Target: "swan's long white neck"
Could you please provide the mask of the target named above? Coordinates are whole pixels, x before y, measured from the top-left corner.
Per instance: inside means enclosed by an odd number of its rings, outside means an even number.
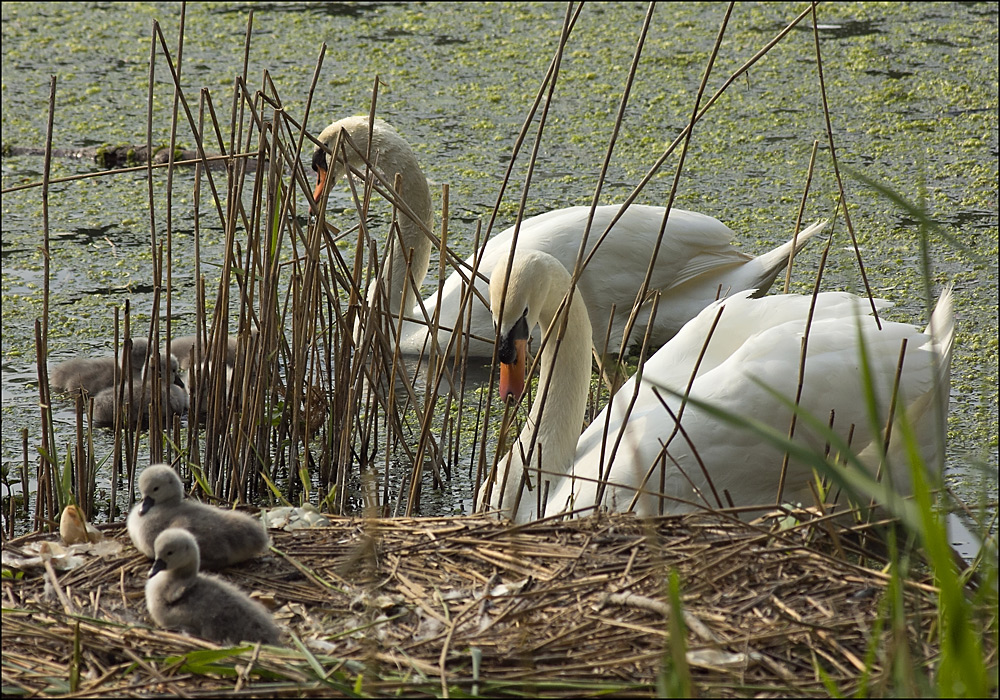
[[[402,307],[408,315],[416,304],[418,291],[427,273],[432,244],[422,229],[433,230],[434,217],[428,183],[410,146],[392,127],[377,118],[371,131],[370,159],[388,183],[393,184],[397,172],[401,178],[401,199],[410,209],[419,221],[415,221],[402,211],[398,213],[399,235],[394,237],[384,254],[386,260],[380,280],[385,287],[389,302],[388,311],[396,317]],[[369,119],[366,115],[343,119],[328,126],[317,139],[332,149],[339,131],[344,130],[362,154],[369,153]],[[364,160],[348,145],[345,149],[349,166],[362,171],[365,167]],[[330,173],[330,177],[339,177],[347,172],[338,152],[336,163]],[[369,293],[369,303],[373,300],[379,288],[374,284]],[[407,261],[414,284],[407,281]],[[405,287],[406,294],[400,294]]]
[[[560,310],[560,304],[568,289],[569,275],[555,259],[546,255],[550,262],[545,270],[537,271],[535,276],[548,278],[538,283],[549,285],[548,297],[538,313],[537,324],[551,332],[543,332],[543,342],[538,390],[527,421],[510,453],[500,461],[490,504],[501,507],[507,516],[511,516],[520,486],[523,464],[529,466],[527,478],[532,488],[522,490],[515,520],[520,522],[536,518],[539,493],[544,494],[546,480],[555,485],[559,476],[569,472],[573,463],[585,413],[591,373],[592,326],[580,291],[574,290],[572,303]],[[507,483],[501,501],[499,493],[503,483]],[[565,329],[560,331],[565,318]]]

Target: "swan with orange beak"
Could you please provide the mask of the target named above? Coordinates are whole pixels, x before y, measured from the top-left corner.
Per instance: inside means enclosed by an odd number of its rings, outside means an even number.
[[[507,401],[520,399],[526,383],[526,348],[530,331],[539,325],[542,329],[540,371],[537,394],[517,441],[480,488],[477,501],[480,506],[511,516],[525,511],[520,521],[528,519],[527,513],[545,488],[545,482],[555,485],[570,468],[583,421],[591,375],[592,326],[580,290],[572,287],[570,274],[556,258],[542,251],[528,250],[513,253],[514,260],[507,280],[508,259],[502,259],[490,274],[490,296],[499,347],[501,397]],[[518,487],[523,480],[525,489]]]
[[[367,116],[342,119],[326,127],[316,139],[324,146],[315,150],[312,160],[312,168],[318,175],[313,199],[318,203],[328,188],[327,181],[347,176],[351,170],[364,171],[367,167],[363,153],[374,164],[383,183],[394,186],[396,175],[400,178],[399,198],[413,215],[401,209],[399,215],[399,236],[391,238],[388,250],[382,252],[388,260],[380,276],[388,299],[387,312],[395,319],[403,309],[409,316],[417,305],[419,286],[427,274],[432,246],[425,232],[434,229],[434,217],[429,185],[410,146],[392,126],[379,119],[370,124]],[[369,290],[369,303],[373,302],[379,285],[372,285]],[[420,339],[426,338],[426,327],[421,327]],[[415,284],[407,283],[411,275]]]
[[[775,503],[812,503],[815,498],[814,460],[793,455],[783,469],[783,448],[688,402],[706,402],[732,415],[750,417],[773,434],[787,434],[796,396],[800,408],[812,416],[835,416],[830,425],[842,446],[850,444],[852,459],[831,449],[831,436],[800,420],[794,438],[799,454],[829,455],[832,478],[850,477],[861,501],[897,497],[875,485],[875,475],[882,470],[897,494],[909,493],[913,467],[941,469],[945,452],[951,353],[955,331],[951,289],[944,289],[925,329],[885,319],[878,326],[869,311],[890,304],[842,292],[754,297],[754,290],[744,290],[710,304],[643,364],[641,372],[627,381],[583,431],[591,373],[592,335],[586,304],[570,275],[557,259],[541,251],[514,253],[507,282],[507,260],[494,269],[489,290],[506,374],[501,390],[505,398],[519,394],[522,337],[537,324],[543,329],[538,389],[520,435],[479,489],[476,503],[482,509],[519,523],[562,513],[577,515],[601,508],[649,516],[723,507],[722,493],[732,505],[772,509]],[[801,341],[808,327],[809,343],[804,360]],[[906,422],[914,439],[899,440]],[[683,439],[673,439],[682,420]],[[753,517],[754,509],[746,509],[740,517]],[[864,353],[868,372],[859,371]],[[898,358],[906,347],[905,364]]]

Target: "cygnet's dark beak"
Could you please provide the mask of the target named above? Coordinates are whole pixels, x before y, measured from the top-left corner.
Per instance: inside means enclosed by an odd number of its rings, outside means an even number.
[[[150,578],[161,571],[165,570],[167,566],[166,562],[162,559],[156,559],[154,562],[152,567],[149,572],[148,577]]]
[[[146,496],[143,500],[140,507],[139,512],[140,516],[146,514],[155,504],[155,500],[150,496]]]

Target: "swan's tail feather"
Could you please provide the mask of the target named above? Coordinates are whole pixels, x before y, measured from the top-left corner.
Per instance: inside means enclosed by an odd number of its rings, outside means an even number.
[[[819,221],[799,232],[795,239],[796,245],[795,251],[797,254],[813,236],[823,231],[826,228],[828,221]]]
[[[949,286],[942,290],[925,332],[932,337],[933,344],[938,354],[940,364],[939,371],[941,380],[946,382],[950,377],[950,369],[952,350],[954,342],[955,330],[953,311],[953,288]]]
[[[758,280],[751,286],[756,287],[758,291],[755,297],[762,297],[769,289],[780,271],[786,267],[793,245],[795,255],[808,243],[811,238],[825,229],[827,221],[819,221],[800,231],[797,235],[780,246],[755,258],[754,262],[759,272]]]
[[[825,229],[828,221],[821,221],[813,224],[800,231],[796,236],[777,248],[760,256],[759,259],[763,264],[765,270],[776,273],[787,264],[789,253],[794,245],[796,255],[808,243],[811,238]]]
[[[936,380],[922,399],[906,409],[908,413],[912,412],[918,415],[922,412],[930,412],[928,417],[934,430],[927,431],[933,441],[930,448],[924,451],[927,467],[933,471],[941,471],[944,467],[945,449],[947,438],[947,422],[950,400],[950,379],[951,357],[954,342],[955,328],[953,313],[953,293],[950,285],[941,292],[925,332],[930,338],[923,347],[936,355],[934,370],[936,374]]]

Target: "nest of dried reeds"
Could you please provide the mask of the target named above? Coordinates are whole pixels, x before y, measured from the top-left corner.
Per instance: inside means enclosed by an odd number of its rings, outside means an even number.
[[[921,581],[907,581],[902,589],[907,629],[880,637],[890,577],[864,557],[843,554],[844,538],[802,526],[785,531],[741,522],[722,513],[643,519],[618,515],[508,527],[481,516],[425,519],[334,519],[332,527],[288,532],[275,531],[272,554],[226,571],[223,576],[273,604],[275,617],[287,631],[285,648],[252,646],[227,649],[186,635],[155,629],[146,613],[143,592],[149,562],[130,545],[120,527],[106,532],[126,545],[117,556],[91,558],[66,574],[30,572],[21,579],[4,579],[3,652],[4,693],[63,695],[347,694],[512,695],[575,696],[597,694],[655,696],[666,674],[689,673],[694,692],[726,696],[828,694],[831,686],[850,694],[862,683],[876,693],[901,633],[916,667],[934,662],[935,589]],[[672,571],[679,577],[684,635],[673,632],[667,583]],[[16,553],[38,535],[7,543],[7,553]],[[685,668],[670,664],[679,651]]]

